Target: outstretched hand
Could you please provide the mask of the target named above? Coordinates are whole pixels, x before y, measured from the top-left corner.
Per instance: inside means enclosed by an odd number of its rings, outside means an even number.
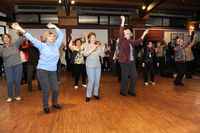
[[[16,30],[20,30],[21,27],[20,27],[18,23],[14,22],[16,23],[12,23],[11,26],[12,28]]]
[[[125,21],[125,16],[122,16],[120,17],[122,21]]]
[[[49,28],[55,28],[57,26],[51,23],[48,23],[47,26]]]
[[[148,35],[149,29],[146,29],[144,32],[145,36],[147,33]]]
[[[73,34],[71,32],[70,34],[72,41],[74,38]]]
[[[11,27],[16,30],[17,30],[22,33],[23,33],[24,35],[25,31],[17,22],[13,23],[12,22]]]

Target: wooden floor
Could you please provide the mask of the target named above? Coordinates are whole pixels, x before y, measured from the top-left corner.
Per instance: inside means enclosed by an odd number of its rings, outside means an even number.
[[[22,101],[17,102],[15,100],[10,103],[6,103],[7,94],[6,83],[4,79],[0,78],[0,133],[77,133],[200,133],[200,79],[184,80],[185,86],[183,87],[174,87],[172,83],[173,79],[162,78],[158,76],[156,78],[156,86],[145,86],[140,75],[136,88],[138,96],[136,98],[129,96],[123,97],[119,95],[119,84],[114,76],[109,73],[104,72],[101,79],[100,88],[101,101],[98,101],[92,98],[90,102],[86,104],[85,99],[86,89],[81,87],[77,90],[74,90],[73,85],[73,80],[70,74],[64,73],[59,87],[59,102],[63,107],[62,111],[57,111],[50,108],[51,114],[47,115],[43,114],[41,100],[41,91],[35,88],[31,93],[27,91],[27,85],[21,85],[21,93]],[[48,102],[51,106],[51,97]],[[36,81],[34,81],[34,87],[36,87]]]

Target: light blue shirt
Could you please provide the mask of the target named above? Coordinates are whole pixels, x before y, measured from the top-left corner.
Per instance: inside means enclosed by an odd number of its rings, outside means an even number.
[[[133,48],[130,43],[130,61],[134,61],[134,56],[133,56],[134,54],[133,51],[134,53]]]
[[[62,30],[58,30],[57,32],[56,30],[58,37],[55,41],[54,43],[50,44],[44,43],[38,40],[33,37],[28,33],[25,33],[25,37],[32,42],[35,47],[40,51],[40,57],[37,67],[37,69],[41,69],[49,71],[56,71],[57,69],[57,65],[59,57],[59,47],[61,46],[63,39],[64,36],[62,32],[60,31]]]

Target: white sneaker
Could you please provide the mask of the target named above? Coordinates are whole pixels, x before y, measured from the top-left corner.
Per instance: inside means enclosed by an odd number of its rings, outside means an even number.
[[[21,96],[20,98],[19,96],[15,98],[18,102],[19,101],[21,100]]]
[[[82,84],[82,86],[86,88],[87,86],[88,85]]]
[[[74,86],[75,90],[79,89],[78,88],[78,86]]]
[[[155,85],[155,82],[150,81],[151,84],[154,85]]]
[[[12,101],[12,98],[7,98],[7,101],[8,103]]]
[[[146,83],[144,84],[148,86],[150,84],[148,82],[144,82]]]

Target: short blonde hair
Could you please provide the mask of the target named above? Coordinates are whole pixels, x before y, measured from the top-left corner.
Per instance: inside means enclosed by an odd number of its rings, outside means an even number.
[[[45,39],[51,35],[54,35],[52,36],[56,37],[55,33],[51,31],[47,31],[44,33],[44,37]]]

